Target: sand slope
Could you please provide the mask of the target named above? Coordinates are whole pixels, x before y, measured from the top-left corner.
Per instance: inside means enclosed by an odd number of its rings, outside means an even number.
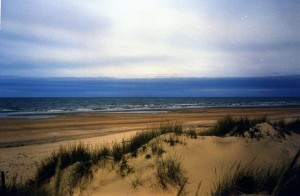
[[[207,136],[194,139],[184,136],[177,137],[181,143],[171,146],[164,141],[167,136],[161,136],[160,139],[166,152],[161,156],[164,158],[171,156],[181,161],[184,169],[188,178],[188,182],[185,188],[185,192],[189,195],[195,195],[199,182],[201,185],[198,195],[209,195],[210,191],[213,187],[213,182],[225,173],[236,163],[246,164],[251,162],[257,166],[272,165],[276,166],[277,164],[289,162],[300,147],[300,136],[294,134],[283,139],[278,139],[268,136],[259,140],[239,137],[227,137],[223,138]],[[160,187],[156,177],[156,161],[157,157],[151,153],[151,145],[147,145],[147,150],[140,152],[137,158],[130,157],[128,160],[128,165],[133,168],[133,172],[125,175],[125,177],[121,177],[118,164],[110,169],[101,169],[96,171],[92,180],[85,184],[83,190],[78,189],[74,192],[81,195],[172,195],[176,195],[179,187],[169,185],[165,190]],[[262,124],[261,129],[270,127],[266,124]],[[138,180],[142,183],[135,187],[134,184]],[[145,155],[151,154],[151,158],[146,160]]]

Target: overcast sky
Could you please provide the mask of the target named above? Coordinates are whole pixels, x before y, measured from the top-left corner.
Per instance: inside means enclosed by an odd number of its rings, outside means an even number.
[[[300,74],[300,0],[189,0],[79,0],[2,0],[2,17],[0,37],[0,76],[69,77],[120,77],[125,78],[162,77],[238,77],[292,75]]]

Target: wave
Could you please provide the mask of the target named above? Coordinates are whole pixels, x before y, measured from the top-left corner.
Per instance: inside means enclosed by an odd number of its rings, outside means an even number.
[[[227,98],[37,98],[0,98],[0,118],[2,117],[32,115],[53,115],[61,113],[84,112],[143,112],[145,113],[159,111],[159,112],[180,109],[215,107],[257,107],[280,106],[300,106],[300,98],[231,98],[225,97]]]

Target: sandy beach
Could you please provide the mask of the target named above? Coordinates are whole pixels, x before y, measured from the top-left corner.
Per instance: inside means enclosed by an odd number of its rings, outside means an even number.
[[[229,114],[235,117],[258,117],[266,115],[270,121],[283,119],[289,121],[300,117],[300,107],[268,107],[264,108],[213,108],[197,109],[175,110],[164,113],[148,114],[150,113],[86,113],[64,114],[52,118],[40,119],[0,119],[0,169],[5,172],[8,179],[15,175],[22,176],[23,181],[34,175],[37,164],[56,150],[62,145],[66,145],[79,142],[80,141],[91,146],[95,145],[108,144],[114,141],[119,141],[134,134],[138,131],[157,126],[163,123],[179,122],[188,127],[193,127],[201,131],[212,125],[219,119]],[[189,174],[191,181],[188,187],[191,192],[195,192],[199,181],[205,181],[203,184],[203,193],[207,193],[211,186],[214,170],[234,164],[237,161],[249,161],[254,158],[258,159],[260,163],[267,163],[283,161],[291,158],[300,146],[299,136],[295,135],[288,141],[279,142],[268,140],[261,142],[255,141],[250,144],[239,138],[233,137],[226,138],[210,137],[202,137],[195,140],[187,139],[184,147],[177,146],[166,151],[174,151],[178,154],[182,155],[183,159],[188,161],[183,163]],[[151,192],[142,189],[137,192],[132,190],[123,184],[118,190],[121,192],[129,189],[137,195],[144,193],[151,194]],[[109,190],[120,184],[123,180],[119,178],[118,183],[114,183],[101,189],[104,194],[109,195]],[[94,181],[91,186],[85,193],[95,195],[100,188],[96,189],[92,189]],[[132,164],[140,165],[143,170],[142,164],[146,167],[148,163],[143,160],[139,162],[133,159]],[[175,193],[171,191],[166,193],[171,195]]]
[[[176,122],[197,127],[206,127],[210,126],[218,119],[228,114],[232,115],[234,117],[246,116],[250,117],[257,117],[266,115],[270,120],[287,119],[292,119],[300,116],[300,107],[280,107],[272,108],[268,107],[266,108],[215,108],[195,109],[175,110],[164,113],[148,114],[150,113],[84,113],[62,114],[52,118],[36,119],[0,119],[0,148],[19,146],[23,146],[35,144],[53,143],[61,141],[64,141],[94,137],[126,132],[142,130],[148,127],[158,126],[162,123],[168,123]]]

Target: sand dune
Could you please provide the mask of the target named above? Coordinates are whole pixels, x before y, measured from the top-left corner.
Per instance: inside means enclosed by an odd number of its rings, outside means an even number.
[[[290,161],[300,147],[300,135],[292,135],[281,141],[275,140],[269,137],[262,139],[249,141],[244,138],[232,137],[228,137],[224,138],[208,136],[195,139],[188,138],[182,135],[179,140],[183,141],[183,144],[177,144],[174,146],[170,146],[165,143],[163,145],[165,152],[162,157],[176,157],[180,160],[188,178],[188,182],[185,188],[185,192],[189,195],[195,195],[199,182],[201,185],[198,195],[208,195],[213,187],[213,182],[223,175],[235,164],[248,164],[252,162],[258,166],[267,166],[285,163]],[[178,191],[178,187],[174,186],[170,186],[165,190],[161,189],[157,183],[156,174],[156,157],[154,156],[149,159],[144,158],[149,151],[142,153],[136,158],[129,158],[128,164],[135,171],[122,178],[117,172],[117,167],[110,171],[106,169],[101,169],[96,172],[92,181],[82,190],[77,189],[77,193],[83,195],[118,195],[176,195]],[[133,183],[138,177],[142,183],[135,188]]]

